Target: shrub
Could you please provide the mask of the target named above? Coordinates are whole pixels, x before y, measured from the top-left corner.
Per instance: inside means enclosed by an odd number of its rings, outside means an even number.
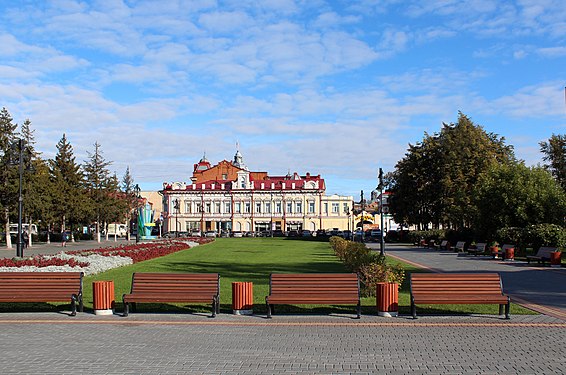
[[[378,282],[392,282],[397,283],[400,287],[405,277],[405,271],[402,266],[398,265],[393,266],[386,264],[385,257],[379,256],[375,262],[362,266],[359,273],[362,285],[362,293],[364,297],[376,296],[376,290]]]
[[[345,254],[347,249],[348,241],[340,237],[336,236],[332,236],[329,240],[330,244],[334,251],[336,256],[340,258],[339,259],[343,261],[345,257]]]
[[[554,224],[535,224],[537,225],[532,225],[524,229],[524,233],[523,237],[525,245],[528,245],[536,249],[542,246],[550,246],[564,248],[566,245],[566,230],[561,226]]]
[[[344,258],[344,262],[346,267],[352,272],[359,272],[360,268],[363,266],[374,262],[379,255],[374,253],[369,249],[362,243],[347,241],[347,245]]]

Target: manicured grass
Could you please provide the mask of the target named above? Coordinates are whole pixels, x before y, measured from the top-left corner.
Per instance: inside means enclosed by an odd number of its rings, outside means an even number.
[[[219,273],[221,277],[221,312],[230,313],[232,296],[231,283],[237,281],[248,281],[254,283],[254,313],[265,313],[265,296],[268,295],[270,273],[339,273],[348,272],[338,258],[334,256],[328,242],[308,241],[280,238],[218,238],[212,243],[199,246],[162,257],[111,270],[84,279],[84,295],[85,311],[92,311],[93,299],[92,281],[101,280],[113,280],[115,285],[115,295],[117,311],[122,312],[122,294],[130,292],[132,276],[133,272]],[[432,307],[417,306],[417,314],[464,314],[475,313],[496,314],[499,308],[494,305],[436,305]],[[325,314],[332,312],[354,314],[355,306],[301,306],[276,306],[276,313],[286,312],[304,314]],[[210,312],[210,306],[189,304],[185,306],[172,304],[139,304],[138,311],[159,312],[167,311],[184,312],[189,311]],[[0,304],[0,311],[47,311],[54,308],[50,305],[44,304],[24,305]],[[408,276],[402,286],[399,296],[399,309],[401,314],[409,314],[410,304]],[[376,314],[376,302],[375,297],[362,298],[362,314]],[[529,314],[533,312],[512,304],[511,314]],[[408,273],[422,271],[407,264],[403,264]],[[391,258],[390,263],[400,263]]]
[[[92,280],[114,280],[117,306],[121,309],[121,295],[130,291],[131,277],[134,272],[175,272],[198,273],[219,273],[221,277],[221,309],[225,312],[231,312],[231,283],[237,281],[248,281],[254,283],[254,312],[265,312],[265,298],[269,290],[269,273],[334,273],[348,272],[332,251],[327,242],[292,240],[281,238],[241,238],[233,239],[219,238],[213,243],[200,246],[163,257],[108,271],[85,279],[85,306],[92,307]],[[496,314],[499,308],[494,305],[439,305],[432,307],[418,306],[418,314],[434,314],[477,313]],[[355,309],[351,306],[277,306],[277,312],[318,313],[333,311],[352,313]],[[400,312],[408,315],[410,303],[408,276],[402,286],[399,297]],[[362,298],[363,314],[376,314],[375,297]],[[533,312],[512,304],[511,314],[528,314]],[[170,305],[150,305],[148,310],[178,308]],[[402,263],[407,272],[421,272],[416,267]],[[209,311],[207,306],[189,306],[190,310]],[[390,258],[390,263],[401,263]]]

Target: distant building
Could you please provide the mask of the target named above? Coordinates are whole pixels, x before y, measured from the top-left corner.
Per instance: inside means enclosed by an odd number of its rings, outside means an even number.
[[[180,182],[165,182],[160,192],[163,196],[163,231],[202,231],[215,230],[251,232],[274,230],[288,231],[292,230],[345,229],[349,229],[350,220],[353,210],[353,200],[352,196],[325,195],[325,180],[319,175],[289,173],[284,176],[271,176],[266,172],[249,171],[238,149],[232,162],[224,160],[213,166],[205,157],[195,164],[190,183]]]

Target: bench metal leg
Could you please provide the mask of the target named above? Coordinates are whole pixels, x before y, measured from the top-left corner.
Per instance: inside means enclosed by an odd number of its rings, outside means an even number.
[[[218,302],[216,298],[217,297],[213,297],[212,302],[212,313],[211,317],[214,318],[216,317],[218,306],[217,308]]]
[[[413,319],[417,319],[416,310],[416,306],[414,300],[414,299],[411,295],[411,312]]]
[[[123,304],[124,308],[123,312],[123,316],[126,317],[129,315],[129,303],[128,303],[123,300]]]
[[[510,319],[510,299],[508,296],[508,302],[505,306],[505,319]]]
[[[359,301],[357,305],[357,319],[360,319],[361,317],[361,302]]]
[[[76,302],[77,296],[75,295],[74,294],[71,298],[71,316],[76,316],[77,310],[77,306]]]
[[[499,314],[500,316],[503,315],[504,305],[500,304],[499,307]]]
[[[78,299],[79,303],[78,311],[82,313],[83,311],[84,313],[84,308],[83,297],[82,293],[78,295]]]
[[[266,302],[267,314],[267,318],[270,319],[272,318],[272,315],[271,306],[268,301],[268,299],[266,296]]]

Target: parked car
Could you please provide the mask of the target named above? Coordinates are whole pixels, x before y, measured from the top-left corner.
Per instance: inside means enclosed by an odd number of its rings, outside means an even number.
[[[344,230],[343,233],[343,238],[347,240],[351,240],[352,239],[352,235],[353,235],[352,231],[348,230]]]
[[[210,230],[205,232],[205,237],[215,237],[217,236],[217,232],[213,230]]]
[[[191,232],[191,236],[194,237],[201,237],[202,235],[201,231],[199,230],[194,230]]]
[[[319,237],[323,237],[327,236],[326,230],[322,229],[320,229],[316,231],[316,236]]]
[[[304,230],[301,232],[301,236],[304,237],[312,237],[312,231],[308,230]]]
[[[273,236],[276,237],[284,237],[285,235],[285,233],[281,230],[274,230],[273,232]]]
[[[226,238],[230,237],[230,232],[226,230],[222,230],[220,233],[220,237]]]
[[[297,230],[291,230],[287,232],[287,237],[299,237],[299,231]]]
[[[240,238],[243,237],[243,233],[240,231],[236,231],[232,232],[232,237],[236,238]]]
[[[380,240],[382,231],[379,229],[373,229],[375,230],[371,230],[370,235],[371,238],[376,240],[378,241]],[[385,238],[385,233],[383,235]]]

